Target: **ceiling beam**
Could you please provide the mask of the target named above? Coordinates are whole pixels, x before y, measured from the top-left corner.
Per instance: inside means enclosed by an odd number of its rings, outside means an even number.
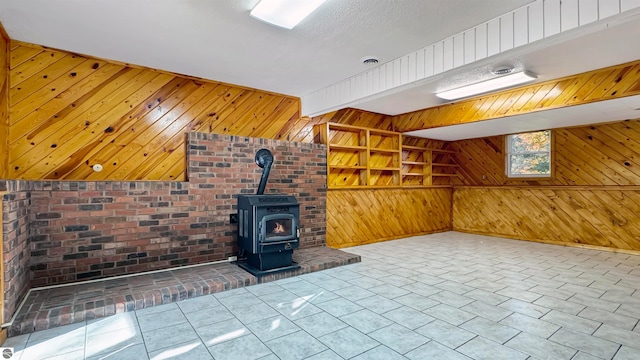
[[[526,86],[472,98],[395,116],[392,121],[396,130],[402,132],[475,122],[534,112],[584,104],[636,95],[640,94],[640,60]]]

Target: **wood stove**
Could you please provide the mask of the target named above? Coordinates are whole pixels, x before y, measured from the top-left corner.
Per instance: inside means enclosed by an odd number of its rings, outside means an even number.
[[[237,207],[238,213],[238,244],[242,252],[246,257],[246,263],[239,261],[239,266],[255,275],[260,275],[296,269],[300,267],[292,261],[293,250],[299,247],[299,205],[294,196],[283,194],[267,195],[263,194],[273,161],[273,157],[270,151],[266,149],[261,149],[256,153],[255,160],[257,165],[264,169],[256,195],[239,195]]]

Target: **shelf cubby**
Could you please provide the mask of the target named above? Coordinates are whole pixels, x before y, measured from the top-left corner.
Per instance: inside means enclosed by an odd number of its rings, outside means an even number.
[[[401,187],[445,186],[450,184],[450,178],[456,176],[456,165],[454,159],[454,151],[446,148],[446,143],[436,141],[436,147],[421,146],[421,144],[434,142],[418,138],[407,137],[398,132],[331,123],[325,123],[314,126],[314,142],[327,145],[327,178],[329,188],[338,189]]]

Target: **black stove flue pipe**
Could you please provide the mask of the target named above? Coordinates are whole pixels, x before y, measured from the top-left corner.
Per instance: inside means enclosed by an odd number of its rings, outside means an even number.
[[[262,149],[258,150],[255,156],[255,161],[258,166],[264,170],[262,174],[257,192],[257,195],[263,195],[269,175],[272,164],[273,164],[274,158],[271,152],[267,149]]]

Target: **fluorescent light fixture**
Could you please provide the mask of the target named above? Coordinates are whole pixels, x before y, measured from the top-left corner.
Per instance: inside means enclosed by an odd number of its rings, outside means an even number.
[[[517,85],[533,81],[533,80],[537,79],[537,76],[526,71],[522,71],[476,83],[445,91],[436,93],[436,96],[444,99],[451,100],[463,98],[492,91]]]
[[[295,26],[325,2],[325,0],[261,0],[249,14],[258,19],[274,25],[288,29],[292,29]]]

